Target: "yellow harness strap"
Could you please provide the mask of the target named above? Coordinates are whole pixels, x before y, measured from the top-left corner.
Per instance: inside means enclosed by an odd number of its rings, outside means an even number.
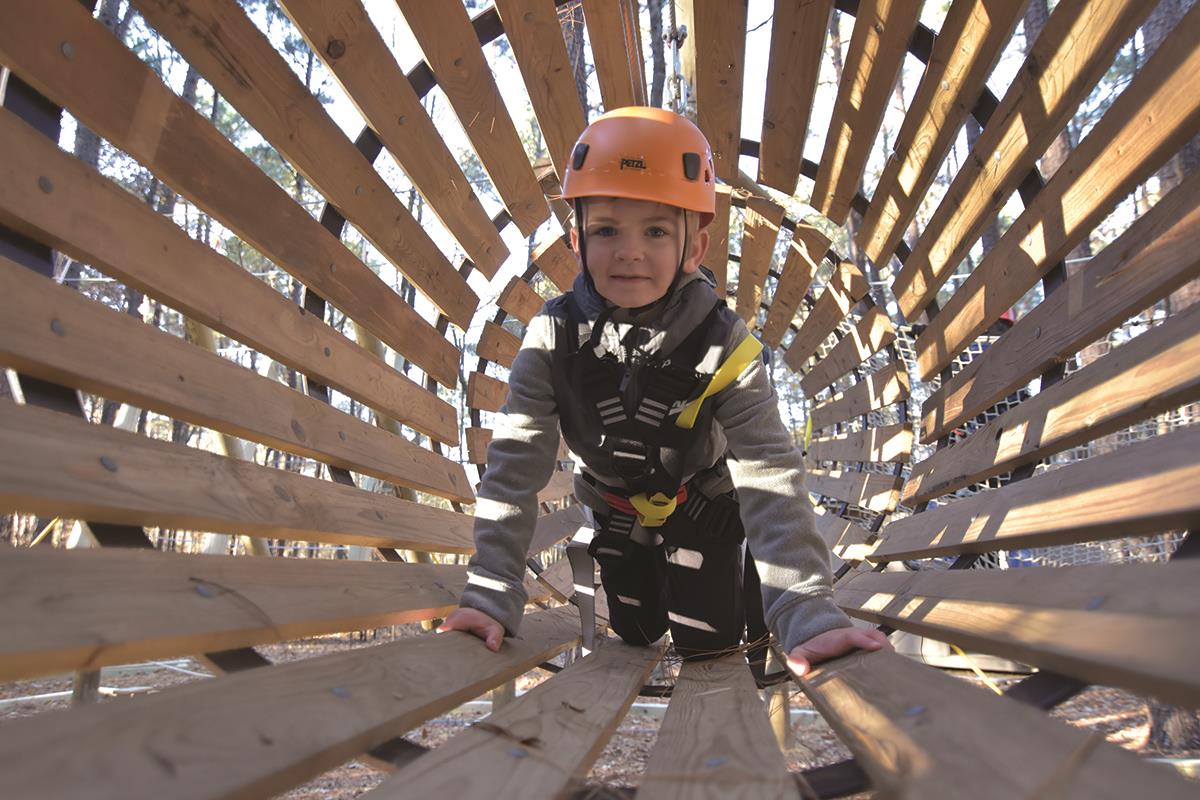
[[[660,492],[649,498],[644,492],[630,497],[630,503],[638,513],[639,522],[644,528],[658,527],[662,526],[670,515],[675,511],[677,503],[677,496],[668,497]]]
[[[719,392],[733,382],[742,372],[762,352],[763,344],[752,335],[748,335],[734,350],[718,368],[708,386],[700,396],[687,405],[677,418],[676,425],[681,428],[690,429],[694,426],[701,406],[705,399]]]

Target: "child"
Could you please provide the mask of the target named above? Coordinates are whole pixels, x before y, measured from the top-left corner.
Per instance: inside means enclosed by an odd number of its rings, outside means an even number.
[[[759,344],[741,320],[715,295],[713,282],[701,269],[715,207],[715,180],[709,146],[701,131],[685,118],[659,108],[627,107],[602,115],[583,132],[563,181],[563,198],[574,202],[576,226],[570,236],[581,270],[570,293],[549,301],[529,326],[510,373],[508,402],[488,452],[488,468],[478,495],[475,529],[476,548],[460,605],[438,630],[470,631],[498,651],[503,634],[515,635],[527,600],[521,584],[538,508],[536,494],[548,481],[555,463],[559,426],[569,447],[583,462],[575,494],[592,512],[598,526],[588,551],[599,561],[613,630],[630,644],[649,644],[671,629],[675,647],[684,657],[714,654],[739,646],[746,620],[764,619],[780,641],[794,674],[803,675],[812,663],[853,651],[889,647],[884,635],[853,627],[831,599],[829,558],[803,485],[802,459],[779,416]],[[743,614],[742,540],[745,536],[759,570],[745,570],[750,614]],[[761,576],[762,608],[754,587]]]

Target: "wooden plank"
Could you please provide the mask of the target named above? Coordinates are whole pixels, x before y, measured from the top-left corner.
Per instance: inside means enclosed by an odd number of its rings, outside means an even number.
[[[192,237],[136,197],[56,146],[9,112],[0,109],[0,148],[11,156],[0,161],[0,223],[93,266],[187,315],[377,410],[443,442],[457,441],[457,416],[454,408],[282,296],[278,292]],[[448,340],[438,339],[457,353]]]
[[[879,796],[947,800],[964,798],[1054,797],[1119,799],[1134,796],[1180,799],[1195,796],[1194,784],[1168,769],[1143,761],[1139,756],[1104,741],[1101,735],[1073,728],[1031,706],[1002,697],[894,652],[858,653],[820,666],[803,683],[804,691],[857,758]]]
[[[461,465],[286,386],[91,300],[69,287],[57,285],[0,255],[0,364],[26,374],[161,413],[358,472],[462,502],[475,502]]]
[[[744,219],[744,230],[741,247],[736,311],[753,329],[762,300],[764,285],[773,259],[775,247],[784,213],[783,207],[763,198],[752,196],[747,198]]]
[[[466,431],[466,439],[468,459],[470,463],[480,465],[485,464],[487,459],[487,448],[491,441],[493,433],[491,429],[479,427],[468,427]]]
[[[903,316],[913,322],[978,239],[984,229],[1036,163],[1110,65],[1116,53],[1150,11],[1146,4],[1131,0],[1097,3],[1086,0],[1062,0],[1055,8],[1031,52],[972,150],[892,285]]]
[[[500,295],[497,301],[498,306],[507,313],[518,319],[524,324],[528,325],[544,304],[543,299],[520,277],[514,276]]]
[[[552,473],[549,483],[538,492],[538,502],[541,503],[558,501],[573,494],[574,490],[574,472],[567,470],[557,470]]]
[[[104,522],[439,552],[466,553],[472,552],[471,516],[237,460],[103,426],[31,406],[0,404],[0,507],[29,513]]]
[[[83,7],[68,0],[16,0],[7,7],[14,21],[0,29],[0,60],[52,101],[69,109],[81,122],[137,160],[257,250],[359,322],[385,342],[448,387],[457,379],[458,351],[340,242],[194,109],[183,101]],[[459,296],[460,307],[449,317],[465,328],[475,307],[473,291]],[[73,44],[72,59],[62,57],[61,42]]]
[[[647,105],[647,96],[640,37],[635,3],[631,12],[629,0],[582,0],[583,11],[596,74],[605,112],[626,106]]]
[[[696,123],[710,143],[717,176],[726,183],[733,184],[737,178],[741,133],[741,115],[747,15],[746,3],[739,2],[730,3],[723,0],[688,0],[680,4],[680,23],[688,26],[688,35],[681,52],[685,75],[691,79],[696,101]]]
[[[808,491],[836,498],[850,503],[860,508],[879,513],[889,513],[895,509],[899,499],[899,491],[903,478],[898,475],[886,475],[868,472],[856,472],[837,469],[829,470],[809,468],[805,472],[805,483]]]
[[[269,39],[258,29],[235,0],[135,0],[135,4],[146,22],[163,34],[187,60],[207,78],[221,94],[382,253],[458,325],[477,303],[463,276],[459,274],[414,217],[296,75]]]
[[[1059,169],[929,325],[916,344],[917,362],[926,381],[951,362],[957,353],[983,331],[1099,224],[1122,199],[1200,131],[1200,93],[1195,91],[1194,78],[1200,71],[1200,9],[1184,17],[1083,141],[1077,145]]]
[[[6,634],[0,642],[0,680],[10,681],[40,675],[263,644],[309,636],[413,622],[443,615],[458,605],[458,589],[466,583],[465,567],[448,565],[373,563],[321,559],[261,558],[173,554],[127,549],[59,550],[38,548],[17,550],[0,560],[0,606]]]
[[[870,357],[895,340],[895,330],[883,307],[875,305],[865,314],[852,330],[837,343],[823,359],[819,360],[801,380],[801,389],[809,397],[813,397]]]
[[[370,749],[530,669],[574,644],[579,638],[578,614],[571,607],[528,616],[522,624],[521,637],[505,639],[499,654],[488,654],[479,640],[466,633],[429,634],[363,649],[236,673],[125,702],[94,705],[21,720],[0,730],[0,758],[7,785],[16,796],[116,798],[143,796],[190,798],[273,796]],[[62,746],[88,753],[88,757],[64,762],[55,751]]]
[[[570,63],[557,11],[553,4],[534,0],[499,0],[494,4],[504,25],[506,36],[515,56],[551,160],[558,175],[564,174],[575,143],[587,123],[574,80],[574,73]]]
[[[853,616],[1080,678],[1092,683],[1120,687],[1184,707],[1200,707],[1200,675],[1193,666],[1200,661],[1200,638],[1190,634],[1200,610],[1200,564],[1181,561],[1176,563],[1091,566],[997,571],[928,571],[897,573],[865,573],[838,585],[834,600]]]
[[[579,272],[579,265],[575,254],[562,237],[556,236],[539,244],[533,252],[532,260],[538,267],[554,284],[563,293],[571,290],[576,276]]]
[[[908,462],[913,442],[913,431],[904,423],[888,426],[868,429],[862,431],[837,435],[812,440],[807,451],[808,458],[815,461]]]
[[[1159,202],[1045,300],[1020,319],[1012,329],[933,393],[923,406],[921,441],[931,442],[980,413],[1055,364],[1105,334],[1122,321],[1200,275],[1200,174],[1191,176]]]
[[[811,357],[858,301],[867,294],[869,287],[867,279],[853,262],[841,261],[831,276],[823,292],[787,348],[784,357],[785,363],[794,371],[800,371],[807,360]]]
[[[813,431],[817,431],[835,424],[906,399],[910,394],[909,376],[901,363],[893,362],[884,368],[863,378],[853,386],[813,409],[811,413]]]
[[[498,412],[503,406],[507,399],[508,391],[508,384],[479,372],[472,372],[469,377],[466,395],[468,408],[494,412]]]
[[[1200,398],[1200,307],[1193,307],[1129,342],[987,423],[966,439],[939,451],[914,466],[904,493],[906,505],[930,499],[1094,439]]]
[[[586,516],[582,505],[573,505],[566,508],[543,515],[538,518],[535,532],[528,550],[528,555],[535,555],[573,536],[579,529],[592,527]]]
[[[875,542],[867,543],[874,538],[874,534],[852,521],[818,509],[814,509],[819,533],[833,554],[846,561],[862,561],[875,549]]]
[[[838,225],[845,221],[865,170],[867,159],[873,145],[906,54],[909,41],[916,26],[923,3],[919,0],[863,0],[858,4],[853,32],[815,181],[810,204]]]
[[[487,276],[492,278],[510,253],[467,178],[439,134],[419,98],[359,0],[283,0],[284,9],[316,54],[324,61],[349,98],[441,222],[460,245],[474,265]]]
[[[789,246],[783,267],[768,309],[767,317],[762,330],[762,339],[769,347],[778,347],[804,297],[808,291],[817,272],[822,256],[813,252],[802,236],[795,236]]]
[[[794,798],[795,789],[771,730],[764,707],[743,656],[736,654],[712,660],[684,662],[637,795],[644,800],[663,798]]]
[[[704,259],[704,265],[713,273],[716,284],[716,291],[719,297],[725,297],[727,292],[731,192],[730,187],[719,183],[716,187],[716,202],[714,218],[708,227],[710,234],[710,241],[708,253]]]
[[[516,700],[386,779],[378,788],[362,796],[367,800],[416,797],[440,797],[523,800],[532,797],[557,797],[566,792],[574,780],[582,780],[627,711],[662,654],[661,648],[632,647],[617,640],[606,640],[597,650]],[[471,769],[461,769],[469,761]]]
[[[928,63],[892,149],[893,154],[886,163],[857,236],[858,244],[875,265],[888,264],[908,225],[930,189],[939,168],[1015,28],[1026,4],[1025,0],[957,0],[952,3],[934,42]]]
[[[510,368],[520,347],[520,339],[500,326],[490,321],[486,321],[476,349],[478,355],[482,358],[502,365]]]
[[[775,0],[759,155],[758,181],[791,196],[795,192],[825,45],[825,41],[834,4],[832,0],[798,3],[788,0]]]
[[[460,4],[427,3],[422,0],[397,0],[397,4],[414,35],[443,92],[462,124],[466,134],[517,228],[527,237],[549,218],[550,212],[514,123],[502,99],[465,7]]]
[[[1081,542],[1191,528],[1200,522],[1200,465],[1194,457],[1200,444],[1200,428],[1185,428],[1066,466],[991,491],[981,493],[889,524],[884,530],[884,542],[872,559],[881,561]]]

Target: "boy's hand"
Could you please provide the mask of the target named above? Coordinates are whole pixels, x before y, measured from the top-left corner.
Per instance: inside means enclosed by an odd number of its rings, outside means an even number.
[[[787,666],[796,677],[802,677],[808,673],[812,665],[850,653],[857,649],[869,651],[883,650],[892,651],[893,647],[883,633],[877,630],[851,627],[828,630],[815,636],[792,649],[787,658]]]
[[[496,653],[500,648],[504,633],[504,628],[499,622],[483,612],[473,608],[459,607],[450,613],[436,631],[440,633],[454,630],[468,632],[483,640],[487,648]]]

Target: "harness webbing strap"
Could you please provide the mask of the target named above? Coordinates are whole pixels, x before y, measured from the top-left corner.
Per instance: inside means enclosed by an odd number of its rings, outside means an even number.
[[[681,428],[690,429],[694,426],[701,406],[705,399],[719,392],[733,382],[752,361],[759,356],[763,347],[762,342],[749,334],[734,350],[718,368],[709,384],[702,394],[687,405],[677,418],[676,425]]]

